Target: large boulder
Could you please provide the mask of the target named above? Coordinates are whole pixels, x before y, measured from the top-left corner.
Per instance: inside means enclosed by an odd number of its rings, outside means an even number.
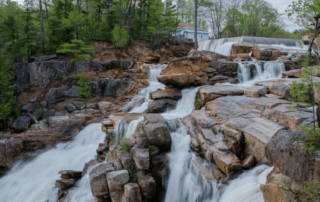
[[[124,198],[125,202],[142,202],[142,196],[141,198],[140,188],[138,184],[136,183],[128,183],[124,185]]]
[[[103,115],[105,116],[109,115],[110,111],[110,109],[113,105],[113,103],[106,101],[102,101],[97,103],[98,107]]]
[[[55,186],[58,188],[62,189],[63,190],[71,188],[75,183],[74,182],[72,179],[60,179],[56,180]]]
[[[30,124],[30,118],[26,116],[18,116],[13,122],[10,127],[15,130],[19,131],[26,130],[29,128]]]
[[[124,193],[124,186],[129,180],[129,174],[127,170],[121,170],[117,171],[113,171],[106,174],[109,189],[110,193],[111,200],[114,202],[122,202],[122,200]]]
[[[289,177],[293,180],[298,183],[302,183],[305,181],[318,181],[320,176],[320,161],[316,158],[318,158],[318,150],[313,151],[303,148],[302,145],[305,142],[299,138],[306,135],[301,131],[296,132],[287,130],[281,130],[278,134],[274,136],[271,140],[266,146],[266,155],[268,160],[270,164],[278,168],[281,173]]]
[[[97,197],[101,196],[105,196],[109,194],[109,191],[107,183],[106,174],[114,170],[113,166],[108,163],[99,163],[89,169],[89,176],[91,189],[93,196],[97,196]]]
[[[210,148],[211,152],[212,152],[213,158],[215,162],[221,171],[227,174],[241,169],[242,167],[241,163],[237,156],[234,154],[228,151],[224,151],[215,144],[213,148]]]
[[[243,53],[249,54],[248,53],[252,52],[252,50],[255,45],[256,44],[251,43],[243,42],[242,43],[234,44],[232,44],[231,51],[231,55],[235,55]]]
[[[158,146],[160,150],[164,151],[168,151],[170,149],[171,145],[171,138],[169,129],[166,120],[159,114],[148,114],[144,116],[144,121],[140,123],[137,129],[138,131],[141,127],[147,136],[147,138],[149,145],[153,145]]]
[[[133,159],[135,163],[140,170],[148,170],[149,168],[150,161],[149,154],[149,149],[138,148],[134,148],[133,153]]]
[[[182,94],[180,89],[170,88],[162,90],[163,89],[157,89],[159,90],[150,93],[149,98],[154,100],[163,99],[169,99],[178,100],[182,98]]]
[[[160,113],[168,111],[166,110],[171,110],[176,108],[177,102],[175,100],[167,99],[158,99],[160,100],[155,100],[148,103],[148,113]]]
[[[260,60],[270,60],[274,61],[278,59],[279,57],[288,55],[288,52],[284,50],[274,48],[270,47],[260,46],[254,46],[252,50],[252,55],[255,59]]]

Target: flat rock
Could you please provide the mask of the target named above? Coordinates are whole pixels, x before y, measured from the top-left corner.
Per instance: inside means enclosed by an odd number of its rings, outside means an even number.
[[[61,174],[61,178],[66,179],[73,179],[77,180],[81,178],[82,176],[82,171],[70,170],[63,170],[58,173]]]
[[[246,96],[251,97],[260,97],[265,96],[265,95],[267,92],[267,88],[263,86],[249,86],[251,87],[246,88],[245,92]]]
[[[180,89],[172,88],[168,88],[168,89],[161,90],[163,89],[157,89],[159,90],[150,93],[149,98],[154,100],[163,99],[169,99],[178,100],[182,98],[182,94]]]
[[[106,101],[102,101],[98,103],[97,102],[98,107],[104,116],[107,116],[107,114],[108,116],[110,109],[108,109],[114,105],[110,102]]]
[[[143,115],[140,113],[129,113],[119,112],[117,113],[113,113],[109,116],[110,122],[115,124],[116,123],[120,120],[126,121],[127,122],[131,122],[133,120],[137,119]]]

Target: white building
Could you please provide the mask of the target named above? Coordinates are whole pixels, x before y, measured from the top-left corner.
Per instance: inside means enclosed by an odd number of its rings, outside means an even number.
[[[177,32],[172,34],[172,36],[173,36],[190,39],[194,40],[194,34],[195,30],[194,29],[194,25],[189,23],[180,23],[177,28]],[[197,41],[200,42],[209,40],[209,34],[210,33],[202,31],[198,26],[197,31]]]

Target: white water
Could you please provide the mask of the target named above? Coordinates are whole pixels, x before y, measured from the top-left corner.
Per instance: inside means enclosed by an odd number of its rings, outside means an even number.
[[[295,52],[299,52],[304,53],[307,49],[306,45],[301,47],[301,41],[297,40],[289,39],[269,38],[261,37],[248,37],[242,36],[244,37],[237,37],[225,38],[213,40],[208,40],[203,42],[199,42],[199,46],[198,50],[202,50],[214,52],[227,56],[231,55],[231,48],[233,44],[238,43],[245,42],[252,43],[256,44],[260,46],[264,46],[287,50],[291,53]]]
[[[148,107],[148,104],[150,100],[149,97],[149,93],[150,93],[157,90],[158,89],[164,89],[165,87],[165,85],[159,82],[158,83],[157,77],[161,72],[161,71],[167,67],[167,65],[154,65],[151,69],[150,67],[149,76],[149,86],[146,88],[140,91],[137,97],[140,96],[144,96],[145,98],[145,99],[144,103],[140,106],[134,108],[129,112],[136,112],[141,113],[146,111]],[[134,98],[133,100],[132,102],[134,102]],[[131,103],[131,102],[129,103],[130,105]]]
[[[263,68],[260,63],[254,62],[249,62],[245,64],[238,62],[239,66],[237,71],[238,75],[239,83],[236,85],[245,86],[250,86],[254,85],[255,82],[260,81],[271,80],[281,78],[281,74],[285,71],[285,67],[283,63],[284,62],[276,62],[272,61],[270,62],[265,62],[263,66]],[[255,68],[254,67],[253,75],[251,75],[249,66],[250,64],[254,64]]]
[[[20,162],[15,166],[4,176],[0,180],[0,202],[57,202],[58,190],[55,186],[55,181],[60,178],[60,174],[57,173],[61,170],[82,170],[85,163],[92,159],[96,153],[96,151],[98,144],[104,141],[105,135],[101,130],[101,124],[95,123],[96,124],[91,124],[83,129],[75,138],[73,142],[69,143],[60,143],[54,148],[42,153],[29,162]],[[93,201],[92,193],[90,200]]]
[[[4,202],[8,201],[13,202],[52,202],[57,200],[57,193],[58,189],[54,187],[55,180],[60,178],[59,171],[68,169],[81,170],[86,162],[93,158],[96,153],[96,149],[99,143],[103,142],[105,135],[101,130],[101,124],[92,124],[88,126],[77,135],[72,143],[61,143],[54,148],[41,154],[29,162],[15,166],[7,175],[0,179],[0,202]],[[258,174],[256,171],[259,167],[245,173],[238,178],[232,181],[225,191],[221,193],[217,188],[217,184],[215,181],[207,182],[198,169],[193,163],[192,159],[195,155],[190,149],[190,137],[181,123],[180,128],[176,131],[171,133],[172,139],[172,150],[169,154],[170,158],[170,166],[171,174],[168,180],[166,197],[164,201],[171,202],[182,201],[191,202],[198,201],[229,202],[229,195],[236,196],[231,201],[242,197],[247,201],[262,201],[263,199],[259,189],[260,184],[265,182],[263,180],[270,171],[269,167],[265,166],[262,173]],[[165,118],[170,119],[181,118],[191,113],[194,109],[194,100],[196,92],[198,88],[189,88],[182,91],[182,99],[178,101],[177,108],[168,112],[162,114]],[[88,173],[69,191],[68,199],[72,202],[93,202],[93,197],[91,192]],[[139,95],[145,96],[145,102],[140,106],[134,108],[129,112],[145,112],[149,101],[149,93],[159,89],[163,89],[164,85],[158,82],[156,78],[165,66],[160,66],[160,68],[155,67],[150,69],[150,86],[139,93]],[[137,124],[142,120],[141,117],[124,126],[126,137],[130,136],[134,131]],[[237,191],[242,189],[246,191]]]

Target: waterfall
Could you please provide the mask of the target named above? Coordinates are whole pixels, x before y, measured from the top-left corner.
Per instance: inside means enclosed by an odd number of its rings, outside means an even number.
[[[302,42],[301,40],[288,39],[276,38],[256,37],[252,37],[245,36],[241,37],[237,37],[225,38],[213,40],[209,40],[201,42],[198,42],[199,46],[198,50],[204,50],[218,53],[226,56],[230,55],[231,51],[232,44],[244,42],[253,43],[253,44],[262,45],[274,46],[274,48],[291,49],[298,51],[301,50]]]
[[[138,96],[137,96],[130,102],[126,105],[129,105],[134,102],[135,102],[135,99],[142,96],[143,97],[145,97],[145,101],[143,102],[141,106],[136,107],[130,110],[130,112],[137,112],[141,113],[146,111],[147,110],[149,101],[150,101],[149,97],[149,93],[150,93],[157,90],[158,89],[164,89],[165,87],[165,85],[157,81],[157,77],[161,72],[161,71],[167,67],[167,65],[155,65],[149,69],[149,86],[139,92]]]
[[[275,61],[265,62],[264,64],[255,61],[251,62],[243,63],[239,62],[238,64],[239,64],[237,72],[237,77],[239,81],[238,85],[247,86],[254,85],[255,82],[259,81],[275,79],[280,78],[282,73],[285,72],[285,67],[283,63],[284,62],[273,62]]]
[[[105,140],[105,135],[101,130],[101,124],[96,123],[94,124],[90,124],[77,134],[73,142],[69,143],[60,143],[54,148],[44,152],[30,161],[18,163],[4,176],[0,179],[0,201],[3,202],[56,202],[58,195],[58,188],[55,188],[55,181],[60,178],[60,174],[57,173],[61,170],[82,170],[85,163],[92,159],[96,153],[97,146]],[[92,193],[91,195],[89,200],[93,201]]]

